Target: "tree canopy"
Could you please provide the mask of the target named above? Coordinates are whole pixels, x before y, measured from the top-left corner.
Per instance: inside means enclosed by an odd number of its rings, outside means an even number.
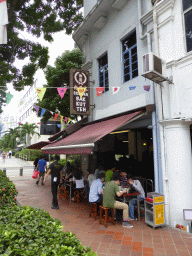
[[[13,82],[14,88],[19,91],[26,85],[32,85],[34,82],[34,75],[37,69],[43,69],[46,67],[49,58],[48,53],[48,48],[43,46],[37,42],[29,40],[22,35],[22,31],[25,31],[33,35],[38,39],[41,35],[48,42],[53,42],[53,33],[64,30],[67,34],[71,34],[77,27],[83,19],[81,9],[83,5],[83,0],[7,0],[8,8],[8,13],[9,23],[7,27],[7,33],[8,41],[7,45],[0,45],[0,85],[6,87],[4,88],[0,88],[0,94],[1,98],[0,103],[0,113],[2,112],[1,107],[5,102],[5,93],[7,83]],[[16,59],[23,60],[29,57],[29,62],[21,68],[16,67],[14,63]]]
[[[58,93],[56,88],[61,87],[69,86],[70,81],[69,75],[71,67],[72,68],[81,68],[83,56],[82,57],[82,52],[77,48],[71,51],[65,51],[61,56],[56,58],[55,65],[54,67],[48,65],[45,71],[45,77],[47,81],[47,84],[43,87],[47,88],[45,94],[43,98],[43,100],[38,102],[37,105],[48,110],[43,116],[42,121],[46,121],[52,117],[51,113],[49,111],[55,112],[59,111],[61,116],[69,117],[70,115],[70,90],[68,89],[65,94],[65,95],[61,100],[61,98]],[[55,87],[55,89],[53,88],[48,88],[51,87]]]

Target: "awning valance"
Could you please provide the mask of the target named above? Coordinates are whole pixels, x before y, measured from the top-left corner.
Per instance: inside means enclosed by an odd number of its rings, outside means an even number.
[[[92,150],[94,146],[94,143],[106,135],[120,127],[124,125],[132,120],[136,117],[143,113],[142,111],[138,111],[138,112],[131,113],[107,120],[94,123],[90,124],[85,125],[87,126],[82,127],[78,130],[65,138],[46,146],[41,149],[43,154],[89,154]]]
[[[46,146],[47,145],[51,143],[52,142],[46,141],[42,141],[31,145],[26,148],[29,149],[41,149],[41,148]]]

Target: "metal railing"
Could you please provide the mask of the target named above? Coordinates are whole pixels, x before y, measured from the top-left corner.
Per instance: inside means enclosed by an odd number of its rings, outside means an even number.
[[[27,161],[28,157],[28,156],[23,154],[19,154],[19,158],[24,160]]]
[[[148,192],[154,192],[154,187],[153,180],[140,177],[135,177],[136,180],[139,180],[145,192],[145,194],[146,196]]]

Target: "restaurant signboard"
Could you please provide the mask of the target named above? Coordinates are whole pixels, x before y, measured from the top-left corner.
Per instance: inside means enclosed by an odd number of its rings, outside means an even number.
[[[71,69],[70,72],[70,114],[85,115],[90,115],[90,96],[89,77],[89,73],[90,72],[79,69]]]

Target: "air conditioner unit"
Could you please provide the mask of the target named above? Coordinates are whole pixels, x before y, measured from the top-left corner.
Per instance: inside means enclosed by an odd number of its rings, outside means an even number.
[[[143,71],[142,76],[151,80],[156,83],[160,84],[161,82],[168,81],[169,83],[173,83],[166,77],[166,62],[164,61],[153,53],[151,52],[149,53],[148,53],[143,56]]]

